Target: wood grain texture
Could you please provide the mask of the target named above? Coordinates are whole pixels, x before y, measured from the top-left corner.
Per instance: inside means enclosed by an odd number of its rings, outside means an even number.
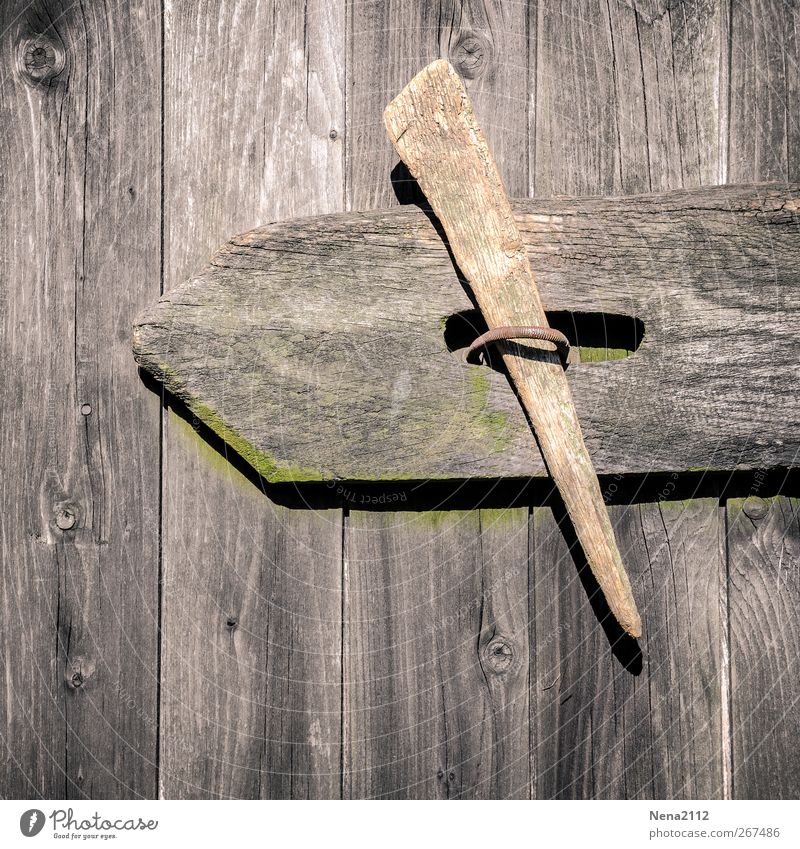
[[[795,4],[771,0],[762,3],[735,0],[731,3],[729,60],[730,72],[730,103],[728,119],[729,181],[736,182],[745,179],[783,180],[800,174],[800,128],[795,114],[800,97],[800,46],[797,35],[800,12]]]
[[[728,791],[725,774],[727,733],[721,713],[727,678],[722,651],[725,621],[719,609],[724,587],[714,527],[719,525],[717,504],[708,501],[690,506],[669,503],[674,488],[668,483],[660,503],[614,507],[611,515],[636,594],[643,597],[645,638],[638,650],[574,611],[588,591],[576,577],[576,562],[567,556],[558,521],[548,508],[535,511],[535,616],[537,633],[535,661],[540,687],[534,703],[542,714],[537,728],[536,769],[541,797],[721,797]],[[535,193],[628,194],[717,183],[721,170],[719,134],[720,102],[724,103],[721,9],[718,3],[576,3],[539,5],[535,45],[537,94],[531,129],[536,142],[530,183]],[[694,585],[708,603],[692,606],[693,643],[664,606],[674,604],[688,616]],[[646,433],[682,431],[687,416],[666,413],[658,426],[641,427],[636,441],[646,440]],[[544,580],[552,599],[561,587],[568,614],[547,607],[539,588]],[[678,261],[679,268],[692,267],[699,258],[697,252]],[[702,402],[687,413],[690,420],[709,408]],[[698,552],[687,552],[680,540],[696,540]],[[611,478],[604,486],[611,501],[618,482]],[[695,334],[695,350],[704,345]],[[675,748],[673,734],[683,741]]]
[[[466,364],[463,350],[479,331],[456,342],[454,315],[473,308],[439,234],[421,211],[399,209],[307,219],[263,227],[234,239],[216,254],[207,270],[172,290],[137,321],[133,342],[136,358],[270,480],[544,475],[544,466],[520,406],[503,372]],[[786,379],[798,343],[796,291],[800,282],[798,187],[718,187],[640,197],[514,201],[517,221],[536,272],[544,303],[573,335],[570,315],[597,312],[634,316],[644,323],[644,337],[634,356],[621,361],[569,365],[567,378],[596,467],[602,474],[791,465],[797,455],[800,407]],[[613,326],[599,319],[595,343],[612,345]],[[479,320],[469,311],[462,330]],[[621,327],[630,334],[635,324],[631,317]],[[750,438],[758,424],[760,440]]]
[[[341,699],[341,510],[291,512],[276,506],[236,471],[226,476],[230,486],[239,493],[238,513],[225,522],[206,523],[201,541],[207,551],[218,553],[213,559],[182,559],[179,567],[164,577],[163,595],[172,620],[165,630],[169,668],[164,687],[165,728],[170,728],[165,795],[186,798],[329,798],[338,796],[340,788],[339,722]],[[192,551],[194,529],[181,526],[176,544]],[[172,511],[197,515],[198,504],[174,500]],[[212,462],[211,449],[201,449],[199,462]],[[261,518],[258,526],[246,524],[253,513]],[[183,621],[192,622],[177,634],[177,629]],[[171,747],[180,745],[180,757]]]
[[[449,247],[490,329],[529,323],[540,327],[548,324],[528,256],[496,166],[459,76],[446,60],[438,60],[425,67],[387,107],[384,116],[390,138],[424,192],[448,238]],[[593,574],[621,628],[636,638],[641,635],[641,621],[620,556],[592,461],[584,439],[560,354],[548,343],[533,341],[525,346],[507,340],[496,345],[532,427],[548,472],[557,486]]]
[[[347,796],[763,796],[796,798],[797,676],[797,502],[769,498],[748,517],[741,504],[661,502],[612,508],[623,555],[648,596],[642,675],[625,672],[596,621],[562,533],[547,507],[536,507],[528,538],[528,511],[449,515],[290,513],[276,506],[204,441],[200,423],[170,413],[165,428],[161,776],[157,786],[158,398],[141,385],[130,357],[130,321],[159,294],[161,22],[165,19],[165,287],[195,276],[225,239],[274,219],[339,211],[344,193],[351,208],[383,207],[414,196],[396,166],[380,117],[384,106],[423,65],[440,55],[469,64],[490,43],[490,63],[466,83],[511,193],[539,196],[642,192],[733,181],[797,179],[797,6],[784,2],[522,3],[285,3],[132,2],[122,11],[90,1],[73,6],[38,1],[1,7],[0,48],[5,61],[0,99],[0,345],[4,359],[0,547],[0,793],[3,797],[284,796]],[[354,561],[342,584],[342,537]],[[478,47],[451,52],[478,32]],[[726,681],[729,629],[733,687]],[[598,309],[613,309],[599,288]],[[676,414],[660,430],[683,425]]]
[[[344,795],[353,798],[516,798],[529,796],[529,705],[527,601],[528,560],[527,509],[435,513],[350,513],[347,530],[346,721],[344,767]]]
[[[347,549],[357,561],[347,568],[345,586],[344,792],[347,797],[529,797],[530,786],[527,640],[524,605],[527,583],[522,560],[527,561],[527,510],[510,511],[490,542],[481,513],[463,517],[434,512],[408,523],[401,514],[352,513],[346,535]],[[521,3],[477,2],[401,2],[351,3],[348,42],[347,182],[349,209],[384,207],[398,198],[407,203],[416,196],[399,174],[381,118],[385,106],[425,63],[449,55],[463,75],[509,191],[523,193],[527,180],[527,8]],[[500,662],[485,653],[493,629],[511,637],[514,660],[506,672],[493,673],[488,664]],[[511,571],[508,587],[497,578]],[[396,397],[402,403],[404,380]]]
[[[165,420],[161,795],[168,797],[331,797],[339,793],[341,641],[341,515],[301,513],[275,508],[256,486],[213,454],[180,416],[169,413]],[[342,8],[322,3],[275,4],[250,0],[221,3],[168,3],[166,9],[165,65],[166,288],[198,270],[212,250],[230,234],[266,220],[340,210],[343,196],[342,157],[344,36]]]
[[[461,75],[491,143],[507,191],[512,195],[527,195],[528,147],[528,13],[524,3],[495,0],[437,0],[433,2],[365,0],[349,5],[348,31],[347,164],[347,196],[349,209],[375,209],[397,201],[407,203],[415,195],[405,172],[395,173],[391,185],[386,178],[399,162],[386,135],[382,117],[385,106],[420,69],[437,58],[448,58]]]
[[[535,37],[531,39],[532,62],[535,67],[535,106],[531,113],[531,135],[534,140],[531,180],[532,196],[616,194],[665,190],[720,182],[719,111],[726,94],[720,87],[721,5],[717,0],[697,0],[675,3],[653,0],[633,4],[617,0],[604,4],[575,0],[565,2],[538,4]]]
[[[533,576],[531,582],[531,611],[535,621],[536,677],[534,681],[536,792],[538,798],[715,798],[723,794],[721,746],[721,613],[718,599],[725,566],[719,543],[719,513],[713,500],[701,499],[686,503],[666,501],[615,508],[616,531],[621,553],[641,602],[644,636],[641,655],[621,639],[612,647],[596,620],[584,584],[576,574],[574,560],[560,527],[546,506],[533,510]]]
[[[792,752],[800,725],[798,707],[800,700],[800,646],[797,641],[800,604],[800,501],[782,497],[766,499],[753,495],[746,499],[731,500],[727,504],[729,576],[730,583],[732,740],[733,744],[733,791],[736,798],[796,799],[800,793],[800,769]]]
[[[2,577],[0,635],[4,684],[0,707],[0,794],[5,798],[134,798],[154,796],[156,781],[158,565],[158,403],[141,385],[129,352],[129,328],[134,314],[159,291],[159,21],[157,3],[132,2],[139,26],[108,17],[102,4],[4,3],[0,12],[0,49],[5,69],[0,98],[0,184],[3,198],[0,255],[3,378],[0,383],[4,422],[0,437],[3,507],[0,543]]]
[[[796,739],[798,723],[797,654],[796,638],[798,553],[797,501],[783,498],[762,501],[763,470],[754,471],[750,499],[727,503],[727,553],[729,564],[729,625],[731,668],[730,697],[732,756],[731,792],[735,798],[797,798],[800,791],[800,777],[790,741]],[[736,1],[730,5],[730,105],[727,125],[730,179],[786,179],[800,173],[800,153],[798,149],[798,28],[800,17],[796,5],[777,2],[753,3]],[[756,426],[752,439],[761,438]],[[771,299],[771,289],[764,294]]]

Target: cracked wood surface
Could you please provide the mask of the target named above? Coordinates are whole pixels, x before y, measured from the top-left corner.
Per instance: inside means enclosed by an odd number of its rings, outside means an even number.
[[[159,291],[160,154],[160,33],[157,2],[133,0],[126,15],[112,15],[98,2],[61,8],[39,1],[0,5],[0,52],[5,66],[0,94],[0,183],[3,213],[0,219],[0,337],[4,367],[0,396],[4,412],[0,440],[3,503],[0,536],[0,673],[4,681],[0,705],[0,797],[5,798],[152,798],[157,792],[159,561],[159,400],[142,385],[130,357],[129,322]]]
[[[472,308],[439,233],[421,211],[396,209],[316,218],[266,226],[233,239],[214,255],[206,271],[173,289],[136,321],[134,349],[138,361],[269,480],[454,478],[545,475],[544,467],[524,416],[504,373],[466,363],[463,349],[479,332],[455,342],[447,318]],[[800,406],[788,380],[796,360],[800,274],[797,186],[716,187],[637,197],[514,201],[516,219],[548,311],[621,315],[644,322],[644,338],[629,358],[569,365],[566,374],[593,462],[601,474],[752,468],[793,464],[800,446]],[[613,346],[600,317],[597,322],[601,345]],[[518,319],[536,324],[526,303]]]
[[[454,2],[265,3],[261,0],[189,3],[137,4],[117,20],[93,0],[69,10],[40,0],[8,7],[1,45],[9,73],[0,95],[2,189],[0,322],[6,363],[0,464],[5,508],[0,516],[2,666],[0,792],[5,797],[226,796],[621,798],[798,797],[796,647],[800,606],[796,477],[779,487],[765,467],[744,474],[744,498],[692,497],[697,476],[668,475],[663,485],[632,493],[627,478],[606,478],[615,530],[635,588],[642,586],[646,636],[639,659],[612,649],[579,577],[557,515],[539,495],[518,494],[515,509],[424,511],[413,484],[396,484],[406,509],[285,510],[204,441],[199,421],[168,413],[159,453],[158,397],[139,384],[130,355],[130,322],[158,296],[161,217],[165,288],[199,275],[212,252],[228,238],[277,218],[383,207],[413,199],[413,188],[399,172],[380,116],[386,104],[428,61],[447,56],[462,75],[512,196],[615,195],[757,181],[797,181],[797,7],[787,3],[564,0],[558,3]],[[742,349],[741,364],[768,375],[771,363]],[[164,158],[159,155],[163,84]]]
[[[179,414],[170,409],[164,422],[162,697],[160,790],[164,796],[182,798],[331,798],[340,793],[342,510],[292,511],[271,502],[240,470],[217,455]],[[338,4],[237,0],[223,3],[168,3],[165,49],[165,287],[170,290],[203,264],[228,233],[268,220],[337,211],[343,207],[343,84],[344,9]]]
[[[532,515],[532,611],[537,689],[533,758],[537,766],[535,793],[542,798],[601,798],[722,797],[730,795],[729,769],[724,556],[720,548],[720,509],[715,500],[673,501],[680,476],[675,474],[654,497],[612,507],[612,523],[636,593],[641,596],[645,635],[639,653],[588,620],[587,588],[575,576],[575,566],[558,512],[537,506]],[[726,181],[723,168],[726,48],[725,3],[670,4],[612,2],[600,9],[569,1],[539,7],[536,28],[536,99],[530,120],[535,152],[531,172],[532,194],[618,195],[698,187]],[[657,431],[664,434],[695,418],[705,418],[708,403],[676,416],[667,414]],[[604,491],[612,500],[622,479],[607,480]],[[702,309],[690,312],[690,322],[706,311]],[[680,275],[684,265],[679,262],[672,272]]]
[[[527,323],[546,327],[548,322],[521,235],[495,163],[460,78],[448,61],[438,60],[423,68],[385,109],[384,118],[391,141],[421,187],[447,237],[449,248],[490,329]],[[586,559],[614,617],[624,631],[634,637],[641,637],[641,620],[620,555],[592,461],[585,443],[560,354],[541,341],[523,345],[507,340],[495,345],[531,424],[547,470],[556,485]]]

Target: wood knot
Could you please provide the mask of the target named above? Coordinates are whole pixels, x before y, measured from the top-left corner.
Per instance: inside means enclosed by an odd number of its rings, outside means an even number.
[[[484,36],[473,33],[469,33],[462,36],[450,51],[450,61],[460,76],[466,79],[474,79],[482,75],[489,66],[492,58],[492,49],[491,44]]]
[[[496,674],[502,674],[508,671],[513,662],[514,654],[513,648],[510,641],[506,638],[501,636],[497,636],[490,641],[483,649],[483,656],[484,666],[490,671]]]
[[[65,671],[65,680],[68,688],[75,690],[82,688],[93,674],[95,670],[95,666],[91,659],[84,657],[79,657],[71,660]]]
[[[60,530],[65,531],[73,529],[78,521],[78,510],[75,505],[62,503],[55,508],[55,524]]]
[[[20,76],[31,85],[42,85],[50,82],[61,74],[65,66],[65,53],[62,42],[48,34],[41,33],[24,38],[20,43],[17,56],[17,69]]]

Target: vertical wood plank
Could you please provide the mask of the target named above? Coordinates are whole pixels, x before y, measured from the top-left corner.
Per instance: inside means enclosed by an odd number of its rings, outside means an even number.
[[[495,0],[443,0],[421,3],[414,0],[386,3],[381,0],[361,0],[349,4],[348,37],[347,162],[347,197],[349,209],[369,209],[397,202],[389,176],[399,160],[390,144],[382,119],[384,107],[421,68],[440,57],[449,59],[463,79],[499,166],[508,194],[523,197],[527,192],[528,150],[528,16],[524,3]]]
[[[356,798],[525,798],[529,793],[528,722],[527,509],[512,510],[406,514],[353,512],[349,518],[346,554],[346,706],[345,795]]]
[[[781,497],[764,499],[753,496],[728,501],[728,547],[730,588],[733,791],[736,798],[796,799],[800,793],[800,768],[794,753],[800,726],[800,528],[800,500]]]
[[[800,126],[797,119],[800,49],[797,33],[800,17],[796,4],[773,0],[734,0],[731,4],[729,68],[730,77],[729,156],[729,182],[782,180],[795,179],[800,171]]]
[[[541,798],[705,798],[723,795],[720,631],[723,625],[719,597],[725,569],[719,543],[719,512],[715,499],[700,499],[685,503],[664,501],[615,509],[616,529],[620,550],[639,591],[644,630],[641,658],[622,641],[614,647],[616,659],[593,611],[562,532],[548,507],[534,509],[535,582],[531,592],[535,618],[538,792]]]
[[[751,498],[727,502],[731,675],[732,794],[736,798],[798,798],[800,779],[791,741],[796,739],[798,724],[797,650],[798,542],[797,501],[785,498],[759,499],[762,475],[755,474]],[[733,1],[730,19],[730,101],[728,145],[731,181],[796,179],[800,173],[798,63],[798,33],[800,13],[794,3]],[[774,291],[764,292],[779,313],[789,305],[776,301]]]
[[[163,576],[162,795],[169,797],[335,797],[340,794],[341,614],[341,511],[292,511],[276,505],[196,435],[191,424],[172,412],[165,419]],[[321,2],[276,3],[253,0],[193,3],[168,0],[165,9],[165,235],[167,288],[200,269],[210,253],[233,234],[274,219],[340,210],[343,202],[344,5]]]
[[[0,785],[4,797],[83,798],[152,797],[156,794],[159,444],[158,401],[140,383],[130,351],[130,326],[134,315],[158,294],[160,274],[160,13],[153,0],[133,0],[125,15],[108,15],[104,4],[91,0],[76,6],[42,2],[4,3],[0,11],[0,48],[7,71],[0,92],[0,182],[3,198],[0,254],[2,341],[5,372],[0,385],[4,423],[0,437],[3,505],[0,538],[2,580],[0,630],[5,697],[0,700],[0,730],[5,751],[0,761]]]
[[[536,101],[531,133],[535,141],[531,174],[532,193],[539,196],[637,193],[716,183],[718,171],[719,149],[717,88],[720,74],[720,2],[707,0],[675,4],[654,0],[632,4],[616,1],[599,5],[582,0],[569,0],[563,3],[539,3],[535,45]]]
[[[692,504],[670,503],[672,486],[656,503],[611,508],[617,536],[645,624],[640,659],[625,641],[612,646],[592,612],[559,524],[549,507],[534,511],[534,597],[536,686],[535,705],[537,795],[546,798],[624,798],[717,797],[725,794],[723,699],[727,678],[722,652],[725,625],[719,600],[723,590],[717,503],[705,500]],[[539,5],[535,52],[536,100],[532,131],[535,142],[530,184],[535,193],[605,194],[634,193],[714,182],[719,170],[720,7],[717,2],[666,3],[662,2],[596,4],[578,1]],[[618,483],[606,483],[609,501],[614,501]]]
[[[506,510],[497,524],[492,512],[410,515],[352,512],[346,531],[345,636],[345,795],[350,797],[483,798],[526,797],[530,794],[527,614],[527,509]],[[369,0],[350,4],[348,24],[347,196],[349,208],[368,208],[413,200],[414,194],[396,171],[394,189],[390,176],[399,160],[392,150],[382,121],[383,108],[418,71],[435,58],[446,57],[462,75],[511,194],[526,194],[528,165],[528,25],[526,4],[477,0],[385,3]]]

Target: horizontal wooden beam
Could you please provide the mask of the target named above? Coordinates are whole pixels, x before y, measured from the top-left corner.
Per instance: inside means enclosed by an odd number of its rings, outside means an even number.
[[[137,361],[269,480],[353,480],[544,476],[543,462],[506,376],[488,366],[467,364],[463,350],[479,332],[441,231],[423,210],[407,207],[270,224],[230,240],[200,274],[168,293],[134,324],[134,351]],[[636,348],[629,357],[573,362],[566,372],[589,450],[599,474],[736,469],[795,465],[800,447],[800,404],[797,399],[800,297],[800,192],[796,184],[721,187],[614,199],[517,200],[511,203],[552,323],[597,335],[598,313],[609,317],[604,346],[613,358]],[[631,337],[644,332],[638,348]]]

